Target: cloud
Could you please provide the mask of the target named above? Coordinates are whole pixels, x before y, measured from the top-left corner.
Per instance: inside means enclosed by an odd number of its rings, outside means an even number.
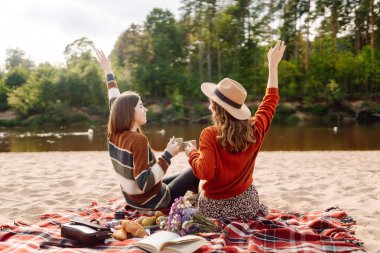
[[[177,12],[180,2],[171,0],[151,1],[153,0],[128,1],[110,0],[112,1],[96,0],[84,0],[80,1],[70,0],[63,2],[50,2],[50,4],[45,3],[44,5],[37,5],[27,11],[27,16],[33,20],[43,23],[54,24],[63,32],[69,34],[88,34],[105,35],[117,31],[121,33],[124,30],[132,23],[143,23],[149,12],[156,6],[162,6],[165,10],[169,6],[172,12]]]
[[[48,61],[54,64],[64,62],[63,51],[66,45],[81,37],[86,37],[94,41],[98,47],[110,52],[118,36],[133,23],[142,24],[150,11],[155,7],[168,9],[177,16],[179,12],[180,0],[127,0],[123,1],[119,0],[63,0],[59,1],[37,0],[13,0],[2,3],[2,14],[0,17],[0,34],[5,34],[0,41],[0,64],[3,64],[5,60],[5,52],[7,48],[12,48],[19,47],[25,51],[27,56],[38,63]]]
[[[73,4],[69,2],[65,2],[60,4],[35,6],[37,7],[31,9],[30,8],[26,14],[28,19],[39,23],[52,25],[61,32],[70,35],[80,36],[87,35],[105,35],[110,32],[113,32],[120,29],[121,25],[120,23],[128,24],[128,20],[122,21],[110,15],[97,11],[93,8],[87,8],[83,5]]]

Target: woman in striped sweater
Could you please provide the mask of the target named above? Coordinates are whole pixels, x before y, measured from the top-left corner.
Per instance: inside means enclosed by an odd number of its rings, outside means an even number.
[[[268,53],[269,76],[266,93],[261,104],[253,117],[248,107],[244,104],[247,94],[243,86],[237,82],[228,78],[223,79],[218,85],[210,83],[203,83],[201,87],[202,92],[210,99],[210,108],[214,125],[206,128],[201,132],[199,143],[200,149],[198,150],[190,144],[184,150],[189,157],[189,162],[192,167],[196,177],[205,181],[199,196],[198,206],[201,213],[208,217],[219,218],[252,218],[258,215],[263,215],[267,214],[267,208],[259,202],[258,194],[254,186],[252,177],[256,158],[264,138],[269,129],[279,99],[278,92],[278,80],[277,73],[278,65],[281,60],[286,47],[284,42],[278,41],[274,48],[270,49]]]
[[[188,189],[197,192],[199,180],[194,176],[191,167],[180,174],[163,178],[171,162],[171,158],[178,154],[179,150],[179,146],[175,139],[170,140],[162,156],[157,159],[152,151],[147,138],[139,128],[147,122],[147,110],[144,106],[139,95],[134,92],[128,91],[121,94],[117,86],[112,69],[110,61],[102,51],[98,51],[97,56],[98,62],[105,73],[107,78],[107,83],[110,106],[110,113],[108,125],[108,141],[109,153],[114,169],[118,176],[122,192],[128,205],[133,208],[153,210],[170,207],[176,197],[183,196]]]

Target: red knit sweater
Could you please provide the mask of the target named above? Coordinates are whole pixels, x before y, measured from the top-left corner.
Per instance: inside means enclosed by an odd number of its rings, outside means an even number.
[[[230,153],[222,148],[221,144],[216,139],[217,131],[215,126],[208,127],[203,130],[200,136],[199,145],[200,149],[192,151],[189,156],[189,163],[193,169],[194,174],[200,179],[207,180],[203,186],[206,198],[217,199],[221,199],[233,197],[246,191],[253,181],[252,175],[257,155],[263,141],[265,135],[269,129],[272,120],[274,116],[275,110],[278,103],[279,97],[277,88],[267,88],[266,93],[261,104],[253,117],[254,126],[256,129],[255,133],[256,141],[246,151],[238,153]]]

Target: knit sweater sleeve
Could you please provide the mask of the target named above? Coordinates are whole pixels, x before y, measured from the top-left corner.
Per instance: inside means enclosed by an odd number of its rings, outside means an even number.
[[[154,186],[161,181],[167,170],[170,164],[170,160],[172,157],[170,153],[166,152],[158,159],[157,163],[151,165],[149,158],[149,151],[150,149],[148,140],[146,136],[140,133],[136,138],[134,145],[131,146],[131,150],[133,155],[133,175],[136,182],[140,190],[146,192]]]
[[[205,128],[200,135],[199,146],[199,150],[194,150],[190,152],[188,161],[192,168],[195,176],[200,179],[205,180],[213,179],[216,169],[215,150],[213,145],[214,141],[213,141],[211,133]]]
[[[115,79],[113,74],[107,74],[107,86],[108,90],[109,104],[109,108],[111,109],[113,103],[120,94],[120,92],[118,88],[117,83]]]
[[[264,137],[268,130],[269,130],[271,122],[273,119],[277,105],[279,100],[278,89],[276,88],[266,88],[266,93],[264,97],[253,118],[254,123],[261,136]]]

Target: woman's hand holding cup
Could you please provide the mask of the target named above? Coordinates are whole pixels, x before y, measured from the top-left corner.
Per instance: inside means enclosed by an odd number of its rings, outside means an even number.
[[[194,150],[195,148],[196,150],[196,148],[191,141],[187,141],[189,142],[184,142],[185,145],[186,143],[185,151],[185,153],[188,157],[190,153],[190,152]]]
[[[172,157],[176,156],[179,152],[179,145],[177,141],[176,141],[174,137],[170,139],[165,150],[165,151],[169,152],[172,156]]]

